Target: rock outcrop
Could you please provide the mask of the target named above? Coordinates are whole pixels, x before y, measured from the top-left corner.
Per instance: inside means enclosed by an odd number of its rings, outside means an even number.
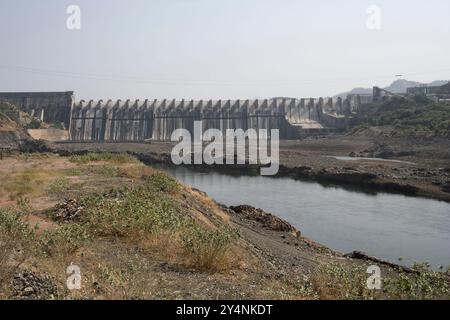
[[[231,206],[230,209],[237,214],[242,216],[246,219],[250,220],[255,221],[261,224],[263,228],[274,231],[285,232],[290,232],[294,234],[298,239],[301,235],[301,232],[287,222],[275,216],[260,209],[258,209],[248,205],[242,205],[238,206]]]

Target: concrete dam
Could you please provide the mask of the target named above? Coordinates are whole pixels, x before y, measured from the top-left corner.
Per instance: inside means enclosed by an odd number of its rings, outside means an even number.
[[[343,130],[348,128],[352,114],[356,112],[361,105],[372,101],[372,96],[353,95],[346,98],[310,98],[304,99],[282,98],[247,100],[122,100],[76,101],[72,92],[32,93],[0,93],[0,100],[14,104],[24,111],[50,124],[55,123],[63,125],[69,132],[69,141],[98,141],[113,142],[136,141],[170,141],[172,131],[183,127],[193,133],[194,121],[202,121],[204,131],[213,128],[224,131],[228,129],[279,129],[281,139],[296,139],[304,133],[311,131]]]

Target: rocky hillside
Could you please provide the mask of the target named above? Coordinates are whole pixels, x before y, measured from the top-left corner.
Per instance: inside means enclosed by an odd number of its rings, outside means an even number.
[[[27,133],[26,129],[30,129],[41,128],[44,124],[37,119],[21,111],[16,107],[8,103],[0,102],[0,150],[6,151],[11,150],[32,151],[35,149],[39,151],[39,146],[41,143],[33,140],[31,136]]]
[[[21,113],[13,106],[7,103],[0,103],[0,149],[4,149],[8,150],[13,149],[18,149],[22,140],[30,139],[30,138],[23,126],[21,122]]]

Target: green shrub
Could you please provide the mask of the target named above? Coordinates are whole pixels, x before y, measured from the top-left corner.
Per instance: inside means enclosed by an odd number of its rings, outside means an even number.
[[[413,269],[419,272],[416,274],[408,274],[402,273],[397,277],[389,278],[384,281],[384,290],[388,297],[398,299],[415,299],[419,300],[430,299],[450,299],[450,281],[448,275],[441,272],[432,271],[427,263],[422,263],[413,265]]]
[[[180,186],[176,179],[163,172],[157,172],[145,178],[148,185],[152,186],[156,191],[169,192],[169,193],[178,191]]]
[[[232,232],[224,228],[215,230],[200,223],[184,208],[179,203],[174,193],[179,187],[178,181],[163,173],[158,172],[147,176],[143,184],[115,189],[105,193],[90,194],[79,199],[78,203],[83,209],[78,223],[71,223],[62,226],[56,230],[46,234],[43,243],[47,253],[52,255],[73,253],[77,250],[91,237],[114,237],[137,241],[145,247],[149,244],[155,243],[160,239],[164,239],[166,245],[163,249],[167,250],[171,248],[187,255],[185,260],[189,261],[189,265],[201,270],[219,270],[224,264],[225,258],[231,243]]]
[[[59,226],[56,230],[47,231],[42,237],[41,240],[41,245],[43,246],[45,253],[51,256],[72,254],[85,245],[86,242],[91,239],[91,237],[86,227],[80,224],[74,223],[70,223]]]
[[[40,129],[42,125],[42,122],[36,118],[33,117],[29,123],[25,126],[25,129]]]
[[[69,188],[70,187],[70,183],[68,179],[65,177],[59,177],[48,186],[47,190],[49,194],[54,195],[61,195],[65,193]]]
[[[83,216],[83,220],[90,228],[94,233],[102,235],[110,235],[120,237],[139,236],[156,233],[161,230],[176,230],[186,223],[188,217],[182,214],[178,204],[174,201],[170,195],[158,189],[153,183],[149,182],[142,186],[138,186],[131,189],[125,188],[106,194],[99,194],[86,197],[82,201],[86,211]]]
[[[404,98],[392,98],[387,101],[375,103],[365,106],[359,111],[357,117],[361,125],[367,124],[373,126],[396,126],[393,134],[398,135],[410,134],[419,131],[423,131],[436,134],[446,135],[450,133],[450,105],[447,103],[435,103],[428,99],[421,97],[417,97],[413,100],[409,100]]]
[[[26,224],[21,221],[21,216],[13,212],[1,209],[0,210],[0,286],[8,282],[12,276],[33,249],[33,245],[35,237],[35,233],[33,229],[29,228]]]
[[[64,130],[65,130],[65,128],[64,123],[58,122],[51,124],[50,127],[55,129]]]
[[[30,212],[32,208],[30,202],[29,198],[22,196],[16,199],[16,203],[18,208],[22,213],[26,213]]]
[[[369,275],[366,272],[367,266],[361,265],[347,265],[335,263],[329,263],[321,266],[314,277],[315,289],[321,293],[322,298],[343,299],[373,299],[377,298],[386,299],[450,299],[450,280],[447,274],[440,272],[430,271],[428,264],[418,264],[412,268],[418,273],[406,273],[390,269],[388,273],[385,269],[382,275],[382,286],[381,290],[368,290],[366,283]]]
[[[104,165],[97,168],[94,168],[94,172],[106,177],[119,177],[121,172],[119,167],[110,165]]]
[[[201,271],[217,271],[226,265],[226,256],[230,248],[232,233],[228,230],[219,229],[217,230],[210,230],[204,227],[196,225],[184,234],[183,234],[182,239],[184,248],[191,258],[192,266]]]
[[[89,153],[82,155],[71,156],[70,161],[78,164],[85,164],[90,162],[94,162],[103,161],[110,162],[115,164],[136,163],[139,161],[130,155],[125,153],[109,153],[106,152],[102,153]]]

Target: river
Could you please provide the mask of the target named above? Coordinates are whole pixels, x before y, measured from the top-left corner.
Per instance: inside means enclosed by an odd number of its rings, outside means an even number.
[[[248,204],[272,213],[288,221],[300,230],[303,235],[331,248],[343,252],[359,250],[382,259],[408,266],[415,262],[429,262],[434,268],[450,266],[450,203],[435,200],[384,193],[366,193],[335,187],[323,186],[319,183],[299,181],[289,178],[275,178],[259,176],[235,176],[214,172],[203,173],[184,167],[163,168],[180,181],[206,192],[218,202],[227,205]]]

